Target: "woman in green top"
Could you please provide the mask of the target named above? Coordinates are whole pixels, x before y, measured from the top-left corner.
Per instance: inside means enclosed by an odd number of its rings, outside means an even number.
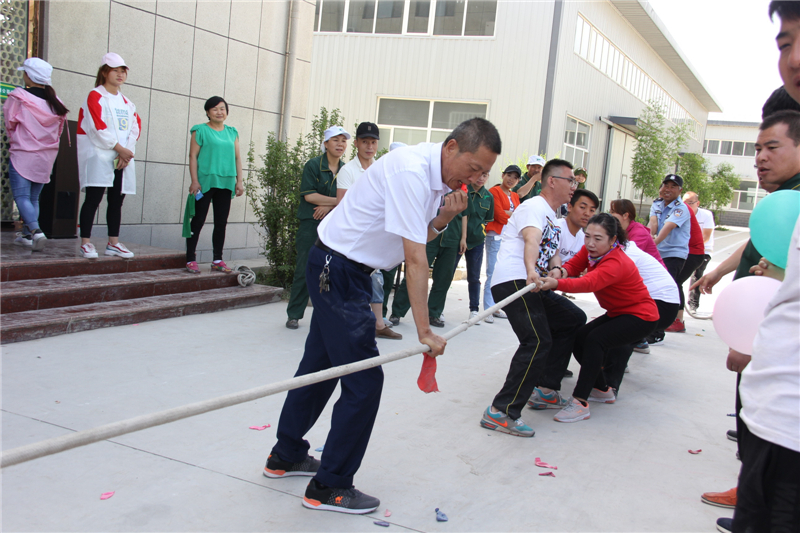
[[[196,260],[196,248],[200,232],[207,217],[209,207],[213,202],[214,212],[214,228],[212,236],[213,254],[212,270],[229,273],[231,269],[223,262],[223,249],[232,196],[241,196],[244,191],[238,133],[235,128],[224,124],[228,114],[228,104],[223,98],[216,96],[206,100],[204,108],[209,119],[207,123],[195,125],[191,129],[191,142],[189,158],[189,167],[191,179],[189,194],[195,196],[195,213],[191,221],[191,235],[187,240],[187,270],[192,273],[200,273]]]

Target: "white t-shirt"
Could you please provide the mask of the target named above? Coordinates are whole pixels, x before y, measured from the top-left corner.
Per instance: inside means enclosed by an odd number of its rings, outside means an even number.
[[[579,228],[577,233],[573,236],[570,232],[566,218],[562,218],[558,220],[561,231],[559,247],[559,254],[561,258],[562,264],[564,264],[573,257],[576,253],[580,251],[585,244],[585,235],[583,229]]]
[[[696,214],[696,219],[701,229],[711,229],[711,235],[709,239],[705,244],[705,254],[710,255],[712,254],[714,242],[714,232],[715,226],[713,214],[708,209],[699,208]]]
[[[680,298],[677,285],[675,281],[663,265],[656,260],[652,255],[641,250],[634,241],[630,240],[623,249],[628,257],[634,262],[645,284],[652,299],[674,304],[680,304]]]
[[[426,244],[429,224],[436,216],[443,196],[451,191],[442,181],[441,168],[442,143],[421,143],[415,146],[400,148],[385,155],[372,164],[348,191],[341,203],[323,219],[318,228],[319,238],[324,244],[351,259],[377,269],[390,270],[404,260],[403,237],[417,243]]]
[[[111,110],[114,116],[114,120],[115,124],[109,126],[116,129],[116,134],[118,139],[118,143],[122,146],[127,146],[127,142],[132,128],[132,121],[136,119],[130,115],[131,111],[129,106],[125,102],[121,94],[119,93],[116,95],[109,94],[107,98],[109,102]]]
[[[739,389],[742,403],[741,417],[751,432],[762,439],[800,453],[800,246],[798,242],[800,227],[800,221],[795,226],[789,249],[789,255],[784,281],[766,308],[766,315],[754,340],[752,360],[742,373]]]
[[[357,157],[347,163],[340,169],[336,179],[337,185],[337,189],[347,190],[351,188],[355,183],[366,171],[361,165],[361,163],[358,157]]]
[[[542,276],[548,269],[548,262],[558,251],[561,231],[555,212],[543,196],[537,196],[519,205],[509,219],[501,235],[502,239],[491,284],[493,286],[512,280],[527,279],[527,272],[524,262],[524,240],[522,234],[523,228],[534,227],[542,231],[542,238],[540,242],[537,266]]]

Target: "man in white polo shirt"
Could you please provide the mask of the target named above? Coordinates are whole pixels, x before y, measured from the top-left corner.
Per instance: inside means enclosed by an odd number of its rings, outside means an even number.
[[[684,202],[695,214],[696,219],[703,233],[704,249],[704,260],[691,276],[690,287],[699,279],[703,276],[705,269],[709,262],[713,251],[715,223],[714,216],[712,212],[699,206],[699,198],[696,192],[689,191],[684,196]],[[696,310],[699,306],[700,290],[696,288],[690,292],[687,304],[692,310]]]
[[[344,165],[337,176],[337,201],[341,202],[347,192],[374,162],[374,158],[376,153],[379,139],[379,127],[373,123],[363,122],[358,125],[354,144],[356,148],[356,157]],[[376,337],[397,340],[402,340],[402,335],[391,330],[391,323],[387,326],[383,319],[382,309],[384,297],[384,278],[382,270],[377,270],[371,274],[372,288],[372,296],[370,300],[370,305],[376,318]]]
[[[430,356],[442,355],[447,341],[431,331],[427,310],[428,266],[425,244],[443,232],[450,221],[467,207],[467,195],[459,190],[462,184],[474,183],[491,169],[501,149],[500,135],[491,123],[478,117],[460,124],[443,143],[425,143],[391,152],[371,165],[319,227],[319,238],[309,254],[306,278],[314,308],[305,350],[296,375],[299,376],[379,356],[374,333],[375,318],[369,305],[371,291],[370,273],[376,269],[390,269],[405,260],[407,285],[419,341],[429,347]],[[264,472],[267,477],[312,476],[302,504],[307,508],[359,514],[375,511],[380,501],[353,488],[353,479],[366,451],[379,406],[383,380],[382,368],[376,367],[341,377],[341,395],[333,409],[330,429],[321,462],[308,455],[309,444],[304,438],[324,409],[336,387],[335,379],[289,391],[282,410],[277,433],[278,441],[269,456]]]

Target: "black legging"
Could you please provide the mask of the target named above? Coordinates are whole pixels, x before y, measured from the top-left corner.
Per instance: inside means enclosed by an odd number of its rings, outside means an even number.
[[[680,309],[683,310],[685,305],[685,296],[683,288],[683,285],[703,263],[706,256],[703,254],[699,255],[689,254],[676,280],[679,289],[680,301]]]
[[[225,189],[211,188],[208,192],[204,193],[202,198],[195,202],[195,215],[190,222],[192,236],[187,239],[186,262],[196,261],[196,248],[200,233],[206,220],[209,208],[213,201],[214,215],[214,227],[212,235],[213,257],[214,261],[222,260],[226,229],[231,203],[231,190]]]
[[[579,329],[576,334],[574,346],[574,356],[581,366],[579,376],[573,392],[573,397],[587,400],[593,387],[604,391],[608,389],[603,370],[603,366],[608,352],[614,348],[631,344],[649,335],[656,327],[658,321],[647,321],[632,315],[620,315],[612,318],[605,314],[591,321]]]
[[[107,191],[107,203],[106,220],[109,237],[119,237],[121,221],[121,210],[125,196],[121,191],[123,170],[114,170],[114,181],[112,187],[85,187],[85,198],[80,213],[79,221],[80,225],[80,234],[81,238],[90,238],[91,236],[94,218],[103,196],[104,191]]]

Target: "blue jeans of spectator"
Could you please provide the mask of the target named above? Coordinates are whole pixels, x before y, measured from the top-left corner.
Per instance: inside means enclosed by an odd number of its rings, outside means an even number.
[[[501,242],[498,236],[488,234],[485,240],[486,260],[486,280],[484,290],[484,310],[489,308],[495,305],[491,289],[491,281]]]
[[[22,230],[22,234],[29,235],[38,229],[40,229],[38,221],[39,215],[39,196],[45,184],[33,182],[20,175],[9,160],[9,176],[10,184],[13,196],[24,224]]]
[[[384,299],[384,282],[383,271],[377,270],[371,274],[372,293],[370,301],[370,304],[382,304]]]
[[[481,244],[471,249],[467,250],[465,254],[466,258],[466,264],[469,299],[469,311],[478,311],[480,306],[480,291],[481,285],[480,278],[485,244]],[[462,256],[458,254],[454,267],[454,272]]]

